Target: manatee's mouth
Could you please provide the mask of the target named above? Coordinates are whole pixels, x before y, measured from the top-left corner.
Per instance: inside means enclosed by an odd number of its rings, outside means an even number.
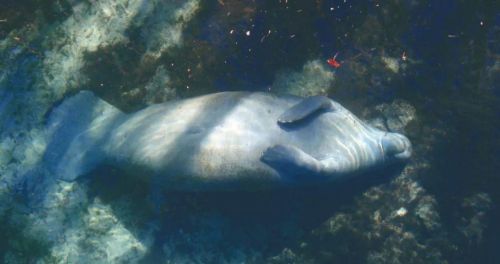
[[[409,144],[406,149],[402,152],[394,155],[396,158],[401,159],[409,159],[411,157],[412,153],[412,149],[411,144]]]

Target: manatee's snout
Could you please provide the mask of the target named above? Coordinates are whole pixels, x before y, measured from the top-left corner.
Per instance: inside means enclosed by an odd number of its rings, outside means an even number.
[[[412,153],[412,147],[411,143],[408,138],[403,135],[396,133],[388,133],[383,136],[381,143],[384,152],[387,157],[392,157],[398,160],[405,160],[410,158]]]

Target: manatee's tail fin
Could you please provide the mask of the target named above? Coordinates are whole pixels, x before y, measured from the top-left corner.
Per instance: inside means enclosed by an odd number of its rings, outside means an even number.
[[[64,100],[61,104],[53,110],[48,119],[47,130],[50,140],[44,155],[44,163],[49,171],[54,174],[58,178],[64,180],[71,181],[84,174],[89,172],[105,158],[102,147],[107,139],[109,133],[117,122],[121,120],[124,115],[121,111],[97,97],[91,91],[82,91],[77,94]]]

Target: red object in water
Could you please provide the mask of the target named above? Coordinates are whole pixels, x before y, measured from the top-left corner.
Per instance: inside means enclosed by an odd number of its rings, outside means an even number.
[[[329,58],[327,61],[328,64],[334,68],[338,68],[342,65],[334,58]]]
[[[336,58],[338,54],[337,52],[334,56],[334,57],[327,59],[327,63],[332,67],[334,68],[338,68],[342,65],[336,60]]]

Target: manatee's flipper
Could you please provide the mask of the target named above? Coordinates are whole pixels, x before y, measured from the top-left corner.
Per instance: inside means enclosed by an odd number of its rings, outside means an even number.
[[[113,125],[125,115],[121,111],[95,96],[89,91],[82,91],[77,94],[64,100],[61,104],[52,111],[49,117],[46,131],[49,137],[49,141],[44,156],[44,163],[47,169],[58,178],[64,180],[71,181],[84,174],[90,171],[104,159],[104,154],[101,147],[105,141],[110,130]]]
[[[267,164],[276,170],[283,176],[295,181],[306,180],[306,178],[298,178],[302,176],[309,177],[309,180],[313,180],[320,176],[322,165],[318,160],[296,147],[288,145],[276,145],[269,148],[261,155],[261,161]]]
[[[302,120],[305,118],[318,111],[324,110],[334,110],[334,106],[332,100],[327,97],[323,96],[311,96],[313,97],[308,97],[304,99],[294,106],[287,110],[278,118],[278,122],[282,124],[291,123]]]

